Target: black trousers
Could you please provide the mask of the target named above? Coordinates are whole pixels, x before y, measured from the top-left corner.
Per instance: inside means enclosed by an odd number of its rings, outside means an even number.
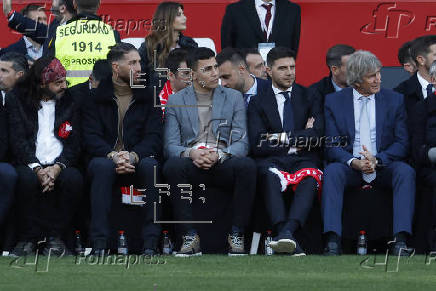
[[[83,178],[78,169],[72,167],[62,170],[55,182],[55,186],[53,191],[42,193],[42,187],[36,175],[33,170],[26,166],[18,166],[16,169],[18,176],[16,187],[16,193],[18,209],[19,225],[19,236],[20,240],[34,240],[39,238],[43,235],[48,236],[61,236],[70,223],[81,197],[83,185]]]
[[[254,161],[247,157],[232,157],[222,163],[218,163],[208,170],[200,169],[194,165],[191,159],[187,158],[172,158],[167,161],[164,166],[163,171],[167,182],[171,188],[171,198],[175,219],[178,221],[193,221],[192,206],[191,202],[187,199],[181,197],[190,197],[190,195],[181,191],[190,190],[186,187],[179,188],[180,184],[190,184],[193,188],[192,199],[197,199],[203,191],[199,185],[204,184],[207,190],[208,187],[215,187],[229,190],[233,195],[233,208],[232,225],[242,228],[248,225],[252,209],[256,185],[256,166]],[[195,224],[189,223],[185,223],[181,225],[183,233],[195,228]]]
[[[257,161],[259,186],[264,196],[266,209],[273,225],[293,220],[298,221],[300,226],[303,226],[312,207],[313,201],[317,194],[317,183],[315,179],[311,177],[307,177],[299,183],[294,193],[293,201],[288,210],[285,205],[284,195],[289,195],[292,191],[289,186],[286,192],[281,192],[281,185],[279,177],[268,169],[273,168],[277,168],[278,170],[285,171],[292,174],[301,169],[306,168],[318,168],[317,164],[308,159],[304,159],[293,156],[281,156],[268,158]]]
[[[433,189],[433,194],[431,204],[432,202],[432,215],[431,219],[432,227],[436,227],[436,168],[423,168],[419,170],[418,174],[419,180],[420,178],[425,184]]]
[[[0,190],[1,188],[0,197],[0,226],[2,225],[5,218],[13,201],[14,191],[17,179],[17,174],[13,166],[7,163],[0,163]]]
[[[154,167],[157,166],[157,175],[156,180],[158,184],[160,180],[158,164],[157,160],[150,158],[142,158],[136,166],[135,174],[128,175],[117,175],[115,171],[115,165],[113,161],[106,158],[97,157],[91,160],[88,167],[88,173],[91,179],[91,219],[90,234],[91,240],[95,243],[101,242],[105,243],[110,236],[110,227],[109,216],[111,207],[113,191],[113,187],[119,179],[128,180],[136,189],[147,189],[143,194],[147,197],[143,198],[145,203],[142,208],[143,214],[143,225],[142,234],[146,248],[153,248],[160,234],[160,225],[154,223],[154,202],[158,202],[159,191],[154,185]]]

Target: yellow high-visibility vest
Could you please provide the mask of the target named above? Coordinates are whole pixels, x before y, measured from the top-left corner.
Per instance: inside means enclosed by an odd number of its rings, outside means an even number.
[[[116,44],[114,32],[111,26],[99,20],[91,20],[81,19],[62,26],[57,27],[55,45],[55,55],[60,61],[67,71],[67,80],[69,83],[69,87],[87,81],[92,71],[95,62],[100,59],[106,59],[111,46]]]

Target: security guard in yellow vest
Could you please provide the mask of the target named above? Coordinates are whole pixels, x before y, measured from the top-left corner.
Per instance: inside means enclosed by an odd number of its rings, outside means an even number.
[[[67,76],[68,86],[70,87],[88,80],[95,62],[100,59],[106,59],[110,47],[121,41],[118,32],[112,29],[110,25],[104,23],[96,14],[100,4],[100,0],[73,0],[73,4],[77,10],[77,15],[67,22],[67,24],[57,27],[55,39],[48,45],[49,53],[59,59],[67,71]]]

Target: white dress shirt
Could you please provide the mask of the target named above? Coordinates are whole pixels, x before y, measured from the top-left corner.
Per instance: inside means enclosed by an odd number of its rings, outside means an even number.
[[[420,84],[421,85],[422,93],[425,100],[427,97],[427,87],[430,83],[421,76],[419,72],[417,72],[417,77]],[[433,93],[435,89],[433,86]]]
[[[255,76],[251,74],[250,75],[254,80],[254,82],[250,89],[246,92],[243,94],[247,94],[249,95],[247,99],[247,103],[249,103],[251,99],[252,96],[257,95],[257,80]]]
[[[42,45],[38,48],[34,46],[26,36],[23,36],[26,46],[27,54],[28,55],[34,60],[36,60],[42,57],[43,52],[43,48]]]
[[[55,159],[59,157],[63,150],[63,146],[61,142],[55,137],[54,127],[55,117],[55,108],[56,100],[50,100],[48,101],[41,101],[40,103],[42,107],[38,112],[38,130],[36,144],[36,157],[42,165],[54,164]]]
[[[278,111],[281,121],[283,127],[283,118],[284,104],[286,100],[283,94],[280,93],[285,92],[289,92],[289,100],[291,100],[292,86],[287,89],[288,90],[283,91],[277,88],[273,85],[272,84],[272,88],[275,95],[278,107]],[[297,149],[294,147],[290,147],[288,154],[293,154],[297,153]]]
[[[3,91],[1,91],[2,97],[2,103],[3,107],[5,104],[5,94],[7,94]]]
[[[367,97],[363,97],[360,93],[353,89],[353,100],[354,112],[355,132],[355,136],[353,146],[353,156],[356,158],[360,157],[359,152],[363,151],[362,146],[360,143],[360,124],[361,102],[360,97],[369,98],[369,100],[367,104],[367,108],[370,122],[371,154],[375,156],[377,152],[376,145],[376,115],[375,96],[374,94]],[[351,166],[351,163],[354,158],[348,160],[347,164]]]
[[[272,16],[271,17],[268,28],[266,27],[265,23],[265,19],[267,11],[262,5],[268,3],[261,0],[255,0],[255,4],[256,10],[260,20],[261,26],[262,31],[267,31],[267,37],[268,39],[272,31],[273,22],[275,17],[275,9],[276,3],[275,5],[275,0],[272,0],[269,4],[272,4],[271,11]]]

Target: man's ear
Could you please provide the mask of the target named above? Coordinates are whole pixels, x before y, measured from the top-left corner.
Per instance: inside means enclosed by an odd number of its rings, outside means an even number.
[[[197,72],[196,72],[192,70],[191,72],[192,76],[192,81],[194,81],[198,79],[198,77]]]
[[[24,71],[20,71],[16,72],[16,74],[17,78],[20,78],[24,76]]]
[[[167,79],[171,81],[170,82],[174,81],[175,79],[176,78],[174,73],[170,71],[169,71],[167,75]]]
[[[119,68],[119,64],[116,62],[112,62],[112,66],[111,64],[112,68],[112,71],[115,72],[113,73],[118,72]]]
[[[425,62],[425,60],[424,56],[418,55],[416,58],[417,65],[420,66],[418,65],[424,66]]]
[[[266,71],[269,77],[272,78],[272,69],[268,66],[266,66]]]
[[[63,4],[59,6],[59,12],[61,15],[65,13],[67,9],[65,4]]]
[[[241,63],[238,67],[238,71],[241,75],[245,72],[243,71],[246,71],[246,67],[242,64]]]
[[[331,71],[333,75],[337,75],[337,74],[340,69],[338,66],[332,65],[330,68]]]

